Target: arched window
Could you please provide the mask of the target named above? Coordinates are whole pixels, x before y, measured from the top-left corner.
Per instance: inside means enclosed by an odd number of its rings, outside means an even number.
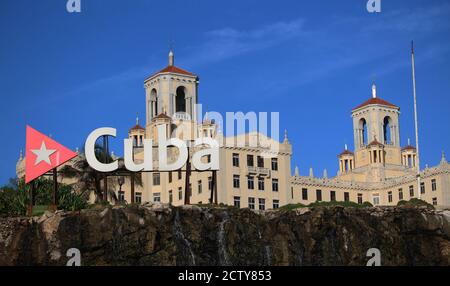
[[[176,106],[176,112],[186,112],[186,104],[185,91],[185,87],[183,86],[179,86],[176,91],[176,98],[175,102]]]
[[[365,119],[363,117],[359,122],[359,127],[361,134],[360,136],[361,140],[361,145],[367,145],[368,136],[367,132],[367,124]]]
[[[393,143],[392,142],[391,125],[392,120],[391,119],[389,116],[386,116],[383,121],[383,132],[385,144]]]
[[[157,92],[155,88],[154,87],[151,91],[150,96],[152,104],[152,116],[156,116],[158,113],[158,101]],[[154,105],[153,103],[154,101]]]

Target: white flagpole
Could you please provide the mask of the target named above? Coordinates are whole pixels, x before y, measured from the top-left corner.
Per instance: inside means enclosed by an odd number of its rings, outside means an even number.
[[[414,52],[414,48],[413,41],[411,43],[412,69],[412,77],[413,85],[414,107],[414,113],[415,129],[416,151],[416,159],[417,181],[418,198],[420,199],[421,197],[420,172],[419,147],[418,122],[417,108],[416,91],[415,70]]]

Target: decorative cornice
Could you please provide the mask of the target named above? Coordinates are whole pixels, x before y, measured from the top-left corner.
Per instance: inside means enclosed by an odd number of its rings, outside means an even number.
[[[406,183],[414,183],[416,179],[416,175],[412,174],[407,174],[407,175],[395,178],[388,179],[381,182],[366,182],[346,181],[336,177],[331,179],[320,178],[305,176],[291,176],[291,183],[295,185],[310,186],[319,187],[317,188],[326,187],[340,189],[360,190],[373,191],[386,189],[394,187],[400,186]],[[424,169],[420,174],[421,178],[428,178],[436,175],[445,174],[450,174],[450,164],[440,164],[439,166]]]

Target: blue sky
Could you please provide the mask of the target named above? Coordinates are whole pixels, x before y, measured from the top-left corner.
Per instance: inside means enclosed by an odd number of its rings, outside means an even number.
[[[0,123],[2,155],[0,169],[0,185],[15,175],[15,164],[25,144],[25,125],[29,124],[71,148],[81,147],[86,137],[94,128],[112,126],[118,128],[118,138],[124,138],[135,121],[136,113],[145,119],[145,99],[143,79],[167,64],[168,42],[174,41],[176,65],[198,74],[200,78],[199,96],[206,109],[224,113],[228,111],[279,111],[281,130],[287,129],[293,148],[293,167],[298,164],[301,174],[307,174],[309,167],[313,167],[316,175],[321,175],[324,168],[333,176],[338,168],[337,157],[346,142],[353,149],[353,135],[350,109],[371,97],[371,83],[375,77],[378,89],[378,96],[401,107],[401,143],[405,145],[408,137],[414,138],[413,110],[410,59],[410,41],[414,38],[416,49],[416,67],[422,159],[422,166],[438,164],[443,149],[450,156],[450,3],[446,1],[404,1],[382,0],[382,13],[370,14],[366,11],[366,0],[322,1],[212,1],[82,0],[82,14],[70,14],[65,11],[66,0],[2,0],[0,4],[0,110],[2,119]],[[120,140],[116,140],[111,149],[121,154]]]

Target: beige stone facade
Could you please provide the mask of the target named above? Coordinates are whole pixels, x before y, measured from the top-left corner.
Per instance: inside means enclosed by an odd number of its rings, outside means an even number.
[[[411,146],[408,139],[408,145],[402,148],[400,144],[399,120],[400,108],[378,97],[376,93],[376,85],[372,86],[372,98],[352,110],[355,153],[346,148],[338,157],[339,169],[338,176],[331,178],[319,178],[312,176],[304,176],[294,175],[291,180],[293,190],[292,203],[308,204],[317,201],[350,201],[360,203],[369,202],[375,205],[395,205],[401,200],[408,200],[412,198],[419,198],[435,205],[450,206],[450,167],[443,154],[439,165],[432,168],[426,168],[420,172],[420,180],[417,180],[417,156],[415,147]]]
[[[418,185],[416,164],[417,158],[416,149],[409,144],[402,148],[400,144],[399,125],[400,108],[378,97],[376,93],[376,86],[372,86],[372,98],[352,110],[355,151],[350,151],[347,147],[338,156],[339,171],[337,176],[328,178],[326,174],[320,178],[314,176],[311,171],[309,176],[300,176],[297,168],[292,176],[291,164],[292,148],[286,134],[282,143],[257,132],[253,132],[225,138],[214,121],[206,119],[197,120],[199,112],[196,107],[198,100],[198,76],[175,66],[173,53],[170,52],[168,66],[144,80],[146,112],[146,122],[144,128],[138,122],[129,131],[129,138],[133,140],[134,152],[134,160],[138,163],[143,161],[143,139],[153,139],[153,165],[157,167],[157,127],[163,125],[168,137],[176,137],[189,142],[199,137],[213,137],[220,143],[219,156],[220,167],[215,181],[217,188],[217,202],[244,208],[265,209],[277,208],[283,205],[297,203],[307,204],[317,201],[350,201],[360,203],[368,201],[375,205],[396,205],[399,201],[417,197],[436,205],[450,206],[450,166],[443,155],[440,163],[437,167],[426,168],[420,172],[420,189]],[[124,183],[120,188],[115,177],[110,177],[108,186],[119,200],[130,202],[160,202],[181,205],[185,203],[186,174],[190,173],[189,182],[190,204],[209,204],[214,180],[212,171],[196,171],[186,172],[186,165],[182,170],[169,172],[142,172],[142,186],[135,185],[134,199],[132,195],[130,178],[126,178]],[[21,156],[17,165],[17,176],[23,176],[24,160]],[[177,157],[177,148],[170,148],[167,155],[169,162]],[[76,184],[76,180],[59,178],[63,182]],[[192,147],[189,152],[191,157],[196,148]],[[241,140],[245,144],[235,144]]]

